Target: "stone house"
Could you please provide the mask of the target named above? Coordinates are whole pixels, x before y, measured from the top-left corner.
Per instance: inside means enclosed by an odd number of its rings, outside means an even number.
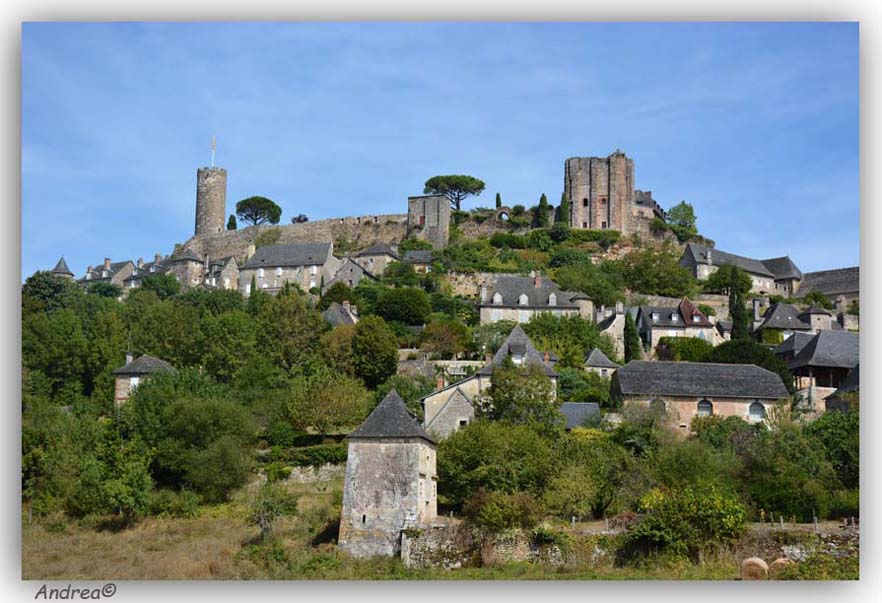
[[[355,254],[353,260],[365,270],[375,276],[380,277],[384,274],[386,267],[393,262],[399,261],[399,257],[395,251],[390,245],[376,243]]]
[[[794,376],[797,390],[797,407],[809,411],[818,412],[823,410],[823,400],[836,391],[845,380],[851,370],[859,364],[859,334],[847,331],[821,330],[805,343],[788,363],[788,367]]]
[[[795,297],[801,298],[814,291],[820,292],[833,302],[838,312],[846,312],[850,303],[859,300],[860,271],[859,266],[845,268],[805,273],[804,277],[798,288]]]
[[[626,312],[631,313],[632,318],[636,319],[638,308],[626,308],[622,302],[617,302],[614,309],[603,307],[595,312],[595,321],[600,331],[608,336],[612,341],[617,357],[624,357],[625,353],[624,344],[624,328],[626,320],[625,316]]]
[[[777,302],[767,309],[758,325],[753,328],[754,335],[758,341],[773,344],[779,344],[795,333],[816,333],[823,330],[840,330],[841,326],[836,322],[831,314],[822,308],[813,305],[804,310],[799,310],[796,306],[782,302]]]
[[[814,335],[806,331],[795,331],[788,337],[783,340],[783,342],[773,349],[773,353],[782,360],[787,363],[794,359],[795,357],[807,343],[813,339]]]
[[[502,364],[509,357],[516,366],[532,365],[539,366],[552,385],[552,396],[556,395],[557,375],[553,368],[550,353],[540,353],[520,326],[516,325],[507,338],[487,364],[471,376],[436,390],[420,399],[424,412],[424,425],[437,439],[444,439],[472,420],[475,415],[475,409],[491,385],[493,370]],[[471,412],[466,408],[466,404],[471,406]]]
[[[602,377],[610,377],[621,366],[610,360],[599,348],[594,348],[590,353],[586,355],[584,366],[587,372],[592,372]]]
[[[715,415],[724,417],[737,416],[749,422],[764,421],[772,407],[788,398],[788,392],[779,375],[754,365],[674,362],[631,361],[612,376],[611,395],[625,406],[637,405],[665,412],[671,426],[688,431],[693,417]]]
[[[117,285],[123,288],[125,279],[131,275],[135,267],[134,263],[130,260],[119,262],[111,262],[110,258],[105,258],[103,262],[96,266],[88,266],[84,277],[76,281],[80,284],[86,286],[96,283],[102,282]]]
[[[351,289],[357,287],[363,280],[367,279],[373,282],[379,282],[379,279],[370,272],[350,258],[346,258],[342,262],[333,277],[325,282],[324,293],[336,283],[342,283]]]
[[[580,316],[589,320],[593,317],[593,303],[584,293],[563,291],[550,279],[536,275],[531,277],[513,276],[504,276],[497,279],[495,285],[489,290],[482,288],[479,310],[480,314],[480,324],[491,324],[505,319],[521,323],[527,323],[536,315],[547,312],[557,316]]]
[[[124,289],[132,289],[140,287],[145,277],[155,274],[162,274],[166,272],[168,268],[168,260],[158,253],[156,253],[152,262],[144,262],[143,258],[139,258],[136,263],[131,275],[124,279]]]
[[[131,354],[127,352],[125,365],[113,371],[115,378],[114,400],[117,405],[121,405],[129,399],[133,390],[146,379],[155,374],[166,372],[176,372],[175,368],[167,362],[148,355],[143,355],[134,360]]]
[[[705,280],[723,265],[734,265],[744,270],[752,280],[752,292],[760,294],[770,294],[791,295],[796,276],[801,275],[798,269],[788,257],[759,260],[730,253],[702,245],[688,243],[678,264],[688,269],[697,280]]]
[[[360,427],[348,435],[348,450],[338,542],[340,550],[358,558],[381,556],[399,556],[402,530],[430,523],[437,515],[437,489],[436,444],[410,412],[394,388],[377,406]]]
[[[189,248],[184,248],[174,252],[167,262],[167,271],[175,276],[183,289],[187,289],[200,286],[204,281],[205,269],[206,271],[205,261],[198,256],[195,251]]]
[[[208,261],[206,272],[204,279],[204,284],[209,287],[225,290],[239,290],[239,268],[234,256],[228,256],[217,259]]]
[[[325,320],[334,327],[349,325],[355,325],[358,321],[357,308],[353,306],[347,301],[343,301],[342,304],[337,302],[332,302],[322,314]]]
[[[56,264],[54,268],[50,271],[53,275],[68,279],[73,280],[75,277],[74,273],[70,270],[63,256],[61,256],[59,260]]]
[[[246,296],[250,295],[252,279],[256,282],[257,288],[268,293],[277,293],[288,283],[299,286],[303,291],[307,292],[332,279],[339,269],[341,261],[333,255],[333,243],[303,243],[299,244],[273,245],[259,248],[250,258],[239,267],[239,290]]]
[[[406,264],[411,265],[416,273],[427,273],[431,271],[431,266],[434,260],[434,253],[430,250],[409,250],[402,256],[401,261]]]
[[[647,306],[639,306],[636,319],[638,332],[645,346],[653,350],[657,348],[659,340],[663,337],[694,337],[714,344],[717,338],[715,326],[703,312],[694,304],[685,298],[675,307]]]

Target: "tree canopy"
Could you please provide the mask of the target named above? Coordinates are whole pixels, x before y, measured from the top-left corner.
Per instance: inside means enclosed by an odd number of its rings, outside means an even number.
[[[447,197],[455,210],[460,211],[462,201],[468,197],[480,195],[485,190],[485,183],[477,178],[467,175],[439,175],[429,178],[425,183],[424,193],[429,194],[441,194]]]
[[[272,224],[278,224],[280,220],[282,209],[273,201],[265,197],[259,196],[254,196],[241,200],[236,205],[236,215],[242,220],[253,225],[258,225],[267,223]]]

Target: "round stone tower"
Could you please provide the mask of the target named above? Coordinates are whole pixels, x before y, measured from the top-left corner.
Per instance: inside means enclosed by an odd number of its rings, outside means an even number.
[[[223,231],[226,208],[226,193],[227,173],[225,169],[216,167],[204,167],[197,170],[197,182],[195,232],[195,236],[219,233]]]

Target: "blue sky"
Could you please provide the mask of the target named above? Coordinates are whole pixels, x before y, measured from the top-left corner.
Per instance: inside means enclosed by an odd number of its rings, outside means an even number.
[[[270,197],[283,207],[283,224],[299,212],[314,218],[406,211],[406,196],[421,193],[424,181],[434,174],[469,173],[487,182],[486,192],[465,206],[491,205],[497,191],[507,204],[535,205],[543,191],[555,205],[563,188],[563,161],[570,156],[605,156],[619,147],[635,160],[635,182],[667,208],[684,198],[695,206],[700,231],[727,251],[760,258],[789,254],[805,272],[859,264],[858,29],[857,24],[71,24],[24,24],[22,39],[22,275],[51,268],[62,253],[77,276],[107,256],[116,261],[166,253],[193,233],[196,168],[209,163],[211,134],[218,135],[217,165],[228,169],[227,213],[239,199],[256,194]]]

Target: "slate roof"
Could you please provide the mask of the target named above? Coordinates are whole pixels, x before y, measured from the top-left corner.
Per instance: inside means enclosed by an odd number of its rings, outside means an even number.
[[[322,265],[326,263],[331,253],[332,243],[306,243],[304,244],[292,244],[265,246],[257,249],[253,256],[246,261],[239,269],[246,269],[307,266],[314,265]]]
[[[840,395],[846,393],[857,391],[860,389],[859,364],[850,371],[846,377],[840,384],[839,388],[832,394],[826,398],[826,400]]]
[[[392,389],[358,428],[349,434],[349,439],[420,438],[432,444],[435,443],[426,432],[415,417],[407,408],[404,402],[396,390]]]
[[[818,291],[827,296],[833,296],[845,293],[859,293],[859,266],[846,268],[805,273],[804,278],[799,287],[795,297],[803,297],[810,292]]]
[[[718,320],[716,326],[718,331],[722,334],[726,332],[731,332],[733,325],[733,321],[729,320]]]
[[[431,263],[433,260],[433,252],[430,250],[408,250],[403,256],[401,262],[411,264],[415,263]]]
[[[791,353],[794,356],[799,353],[802,348],[810,341],[814,338],[814,334],[796,331],[774,349],[774,353],[779,356],[783,356]]]
[[[173,254],[169,260],[170,263],[173,263],[185,261],[190,261],[200,263],[204,263],[202,259],[190,248],[185,248]]]
[[[694,264],[689,262],[689,257],[696,264],[707,264],[707,255],[709,250],[711,255],[711,264],[718,267],[724,265],[729,264],[737,266],[750,273],[773,278],[776,276],[759,260],[729,253],[705,246],[692,243],[689,243],[680,261],[680,266],[692,267]]]
[[[600,349],[595,347],[586,357],[584,366],[602,368],[619,368],[619,365],[610,360]]]
[[[821,330],[809,342],[805,344],[789,364],[790,370],[806,367],[852,368],[859,364],[859,334],[848,331]]]
[[[680,315],[679,308],[675,307],[647,306],[640,306],[640,313],[644,315],[645,325],[653,327],[684,328],[687,326],[684,322],[683,317]],[[653,320],[652,315],[656,311],[659,315],[658,320]],[[676,315],[678,320],[672,320],[671,315]]]
[[[520,325],[516,325],[507,338],[496,352],[491,362],[480,369],[476,374],[486,376],[492,375],[493,369],[502,364],[505,359],[512,353],[523,354],[525,357],[524,364],[537,364],[541,366],[546,376],[553,377],[557,376],[553,369],[544,362],[544,355],[535,348],[529,338],[523,330]]]
[[[122,269],[129,264],[134,264],[129,260],[125,261],[117,262],[111,262],[107,277],[102,277],[101,275],[104,269],[104,263],[103,261],[93,266],[92,271],[87,270],[87,274],[92,274],[93,276],[88,279],[84,277],[77,282],[87,283],[105,281],[109,281]]]
[[[566,429],[570,429],[581,426],[586,419],[600,414],[600,409],[598,403],[584,403],[564,402],[560,408],[560,412],[566,417]]]
[[[811,326],[800,318],[800,312],[795,306],[781,302],[777,302],[770,307],[763,316],[763,321],[756,329],[764,329],[766,328],[775,329],[809,330]]]
[[[819,314],[822,315],[833,316],[830,312],[823,308],[816,305],[812,305],[806,309],[800,312],[799,317],[806,316],[815,315]]]
[[[788,256],[761,260],[761,262],[770,272],[774,274],[776,280],[791,279],[802,280],[804,275],[795,264]]]
[[[471,399],[457,386],[429,423],[425,426],[427,430],[431,428],[433,423],[445,414],[448,409],[454,410],[458,407],[464,409],[470,407],[474,408]]]
[[[63,256],[62,255],[55,267],[50,271],[54,274],[58,274],[65,275],[74,276],[73,272],[69,268]]]
[[[355,257],[382,255],[388,255],[397,259],[398,256],[389,245],[378,243],[376,243],[357,253]]]
[[[334,327],[346,325],[354,325],[357,321],[351,313],[338,302],[332,302],[326,310],[321,313],[324,319]]]
[[[576,304],[572,303],[571,297],[577,293],[563,291],[552,281],[545,277],[540,277],[539,287],[535,286],[535,277],[509,276],[499,277],[486,300],[481,301],[481,306],[495,307],[544,308],[554,307],[567,308],[578,308]],[[549,297],[553,292],[556,296],[556,306],[549,306]],[[520,294],[527,294],[527,305],[519,304]],[[492,300],[497,293],[502,297],[502,304],[494,304]]]
[[[152,274],[163,274],[169,270],[168,260],[167,258],[158,262],[146,262],[139,268],[136,264],[131,275],[123,280],[127,282],[134,280],[140,280]],[[149,270],[154,267],[153,273]]]
[[[754,365],[655,361],[633,361],[616,371],[613,377],[613,386],[623,395],[690,396],[765,399],[779,399],[788,397],[788,393],[779,375]]]
[[[681,317],[683,321],[693,327],[712,327],[713,325],[705,314],[697,306],[685,297],[680,303],[678,307]],[[698,320],[694,320],[697,316]]]
[[[165,361],[148,355],[142,355],[123,366],[113,371],[113,374],[120,375],[143,375],[164,372],[176,372],[176,370],[172,365]]]

